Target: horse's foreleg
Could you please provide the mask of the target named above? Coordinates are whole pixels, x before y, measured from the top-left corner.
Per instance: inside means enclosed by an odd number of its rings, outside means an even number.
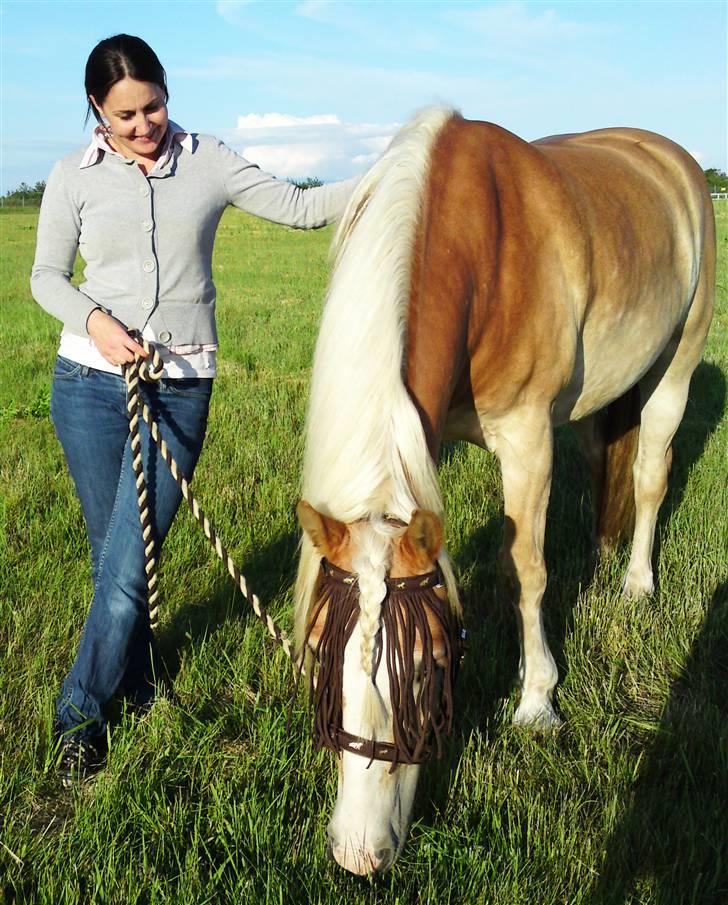
[[[552,427],[548,412],[518,411],[497,427],[495,447],[502,469],[505,517],[504,540],[500,556],[502,576],[509,581],[513,602],[516,606],[520,632],[521,652],[519,671],[521,699],[514,718],[516,724],[546,728],[559,722],[550,700],[557,680],[557,670],[544,633],[541,604],[546,585],[546,571],[543,552],[545,525],[552,470],[553,446]]]

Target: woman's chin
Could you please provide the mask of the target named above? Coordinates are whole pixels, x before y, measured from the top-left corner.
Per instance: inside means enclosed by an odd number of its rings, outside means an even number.
[[[159,141],[149,142],[145,142],[135,141],[134,144],[134,149],[139,153],[148,155],[155,152],[159,145]]]
[[[146,156],[152,155],[158,151],[161,143],[161,138],[158,137],[151,140],[143,140],[137,139],[130,143],[130,145],[136,153]]]

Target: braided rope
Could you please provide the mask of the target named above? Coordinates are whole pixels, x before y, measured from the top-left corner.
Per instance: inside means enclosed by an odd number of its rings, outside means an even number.
[[[286,634],[282,631],[250,588],[246,579],[230,556],[212,525],[192,493],[189,483],[180,470],[160,432],[152,413],[139,392],[139,379],[156,380],[161,376],[163,366],[157,350],[144,339],[134,336],[151,357],[149,361],[136,356],[134,361],[123,368],[128,390],[128,400],[127,407],[130,414],[130,429],[133,450],[138,432],[138,420],[140,415],[147,425],[161,455],[178,485],[183,496],[204,533],[259,620],[264,623],[271,638],[281,647],[292,662],[296,664],[293,644]],[[146,508],[146,490],[140,452],[138,471],[136,453],[133,462],[136,479],[141,523],[144,540],[149,542],[145,548],[147,578],[149,592],[148,601],[151,627],[156,627],[158,611],[158,597],[155,549]],[[297,670],[303,672],[302,664],[297,664]]]
[[[137,498],[144,545],[145,561],[144,565],[147,582],[147,603],[151,628],[156,629],[158,622],[159,600],[156,548],[148,505],[146,480],[144,474],[141,438],[139,430],[139,418],[143,403],[138,384],[142,378],[148,381],[158,380],[162,376],[163,366],[159,354],[145,342],[144,347],[150,354],[150,360],[145,360],[136,355],[135,361],[123,367],[127,390],[127,411],[129,418],[129,430],[131,439],[132,463],[137,491]]]

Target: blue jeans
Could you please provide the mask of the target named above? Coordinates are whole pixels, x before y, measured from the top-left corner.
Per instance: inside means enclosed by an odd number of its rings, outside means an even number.
[[[149,623],[143,546],[129,436],[124,378],[81,365],[59,356],[54,369],[51,414],[85,517],[91,551],[94,594],[74,664],[65,679],[55,708],[61,731],[76,729],[82,736],[93,738],[106,733],[105,705],[120,688],[137,704],[148,705],[154,698],[154,677],[158,670],[154,640]],[[142,384],[142,392],[182,473],[190,480],[203,446],[213,379],[184,378]],[[182,496],[144,422],[139,422],[152,525],[158,553],[179,506]]]

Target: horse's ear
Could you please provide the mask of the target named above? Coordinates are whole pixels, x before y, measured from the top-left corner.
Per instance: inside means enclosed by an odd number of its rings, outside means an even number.
[[[346,538],[348,530],[345,524],[331,517],[321,514],[305,500],[301,500],[297,506],[297,515],[302,529],[306,533],[316,549],[320,554],[330,560],[335,560],[337,552]]]
[[[443,541],[443,529],[441,520],[434,512],[427,510],[415,510],[402,538],[400,543],[418,562],[423,569],[429,568],[436,560],[442,549]]]

